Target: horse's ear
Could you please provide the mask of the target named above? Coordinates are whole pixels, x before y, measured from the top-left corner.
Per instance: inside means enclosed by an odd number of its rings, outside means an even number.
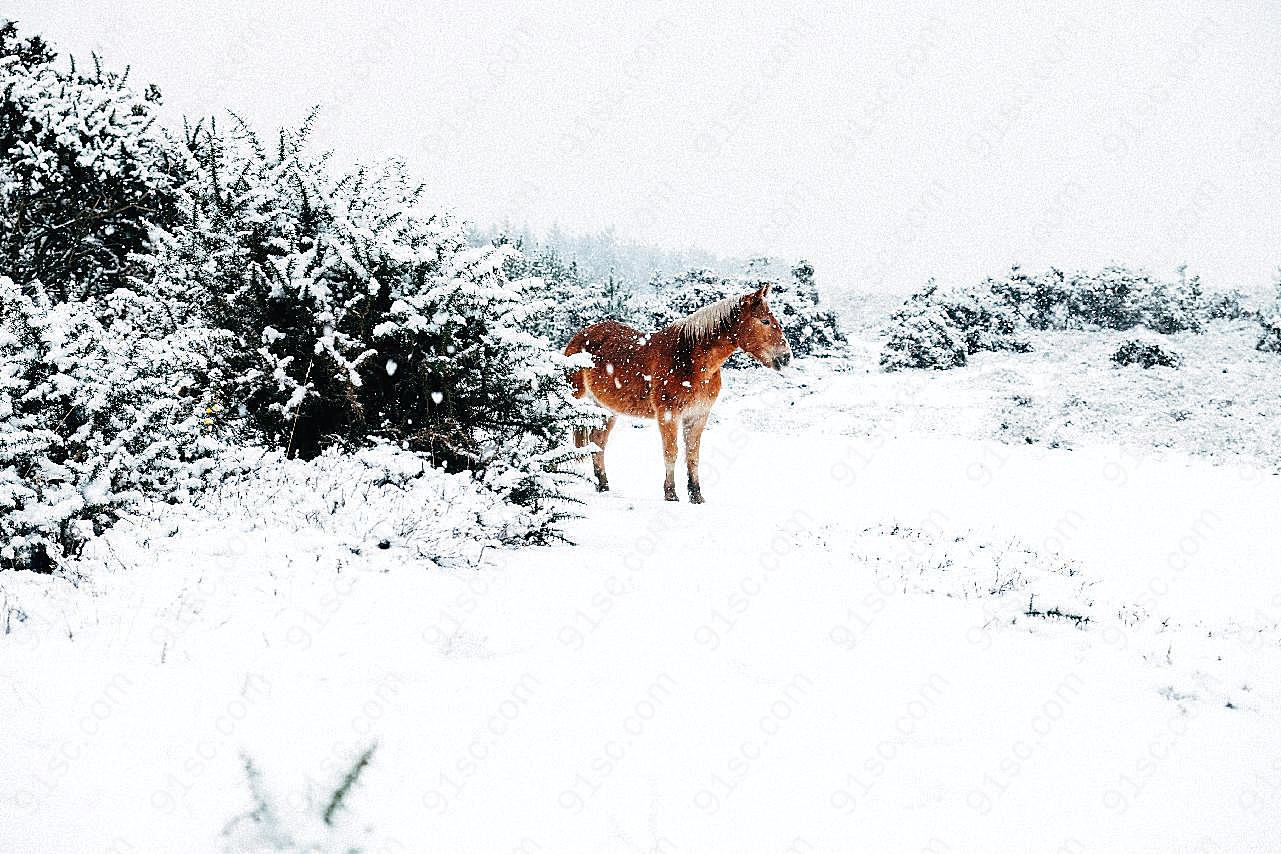
[[[770,283],[765,283],[762,287],[752,292],[744,297],[744,301],[748,304],[755,304],[763,302],[770,288]]]

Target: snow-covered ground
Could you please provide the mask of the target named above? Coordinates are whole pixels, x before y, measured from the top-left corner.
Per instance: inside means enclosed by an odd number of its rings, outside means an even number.
[[[1033,354],[981,354],[963,371],[884,374],[875,369],[876,341],[859,332],[847,359],[803,361],[784,378],[757,369],[732,374],[702,446],[706,506],[662,502],[659,439],[653,426],[620,424],[607,450],[612,494],[582,490],[584,516],[566,525],[572,545],[514,548],[452,536],[466,530],[498,544],[520,526],[457,480],[402,471],[384,484],[333,461],[273,467],[197,508],[163,508],[127,521],[90,546],[80,580],[7,572],[0,582],[0,852],[205,852],[247,850],[406,852],[696,852],[1281,851],[1281,550],[1277,367],[1238,341],[1245,329],[1174,341],[1188,359],[1181,372],[1111,367],[1107,336],[1044,335]],[[321,818],[327,799],[360,754],[376,743],[371,761],[329,824]]]

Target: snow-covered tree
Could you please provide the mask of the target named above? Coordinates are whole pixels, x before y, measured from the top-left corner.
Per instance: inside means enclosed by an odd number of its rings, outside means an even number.
[[[0,278],[0,565],[51,569],[63,555],[75,552],[91,532],[104,528],[120,510],[143,496],[181,498],[202,486],[207,464],[202,461],[222,445],[216,439],[228,429],[222,405],[205,394],[219,379],[209,374],[217,334],[201,327],[165,326],[163,309],[153,301],[123,288],[106,297],[80,302],[55,302],[40,286],[21,288],[9,278]]]
[[[808,261],[802,260],[791,267],[789,276],[776,279],[769,296],[769,302],[795,355],[806,356],[829,351],[844,343],[846,339],[840,328],[835,312],[821,304],[814,268]]]
[[[223,395],[243,410],[268,442],[307,459],[330,445],[358,446],[377,436],[424,453],[447,470],[473,469],[504,494],[524,504],[556,503],[565,482],[559,465],[575,453],[565,446],[569,428],[585,416],[569,395],[566,360],[537,333],[549,304],[532,291],[533,281],[509,279],[503,269],[516,254],[512,246],[471,246],[454,217],[423,205],[423,188],[412,183],[399,162],[334,175],[325,156],[313,156],[306,145],[310,124],[265,143],[240,121],[227,133],[211,124],[187,128],[183,138],[190,178],[183,188],[183,224],[157,239],[157,266],[172,291],[192,290],[214,326],[228,330],[237,341]]]
[[[535,279],[529,290],[548,303],[550,309],[542,316],[538,331],[547,337],[553,346],[562,347],[583,327],[605,319],[633,322],[635,310],[632,293],[610,272],[602,279],[593,279],[581,273],[577,260],[566,260],[553,245],[525,245],[521,239],[499,234],[494,240],[495,246],[511,246],[518,251],[507,260],[505,272],[512,279]]]
[[[150,225],[171,216],[172,166],[164,140],[152,126],[160,94],[151,86],[141,96],[127,86],[128,73],[105,70],[95,56],[90,72],[77,69],[73,61],[60,62],[40,37],[20,38],[13,23],[0,23],[0,197],[0,272],[26,287],[38,281],[52,299],[63,301],[104,294],[126,283],[133,270],[132,256],[146,249]]]

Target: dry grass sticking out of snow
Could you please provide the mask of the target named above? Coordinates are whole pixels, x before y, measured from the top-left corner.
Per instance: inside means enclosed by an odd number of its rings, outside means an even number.
[[[839,525],[825,525],[821,537],[837,553],[848,556],[852,575],[873,578],[873,589],[860,606],[878,611],[889,598],[906,595],[968,600],[982,609],[982,620],[968,631],[966,641],[986,647],[1002,632],[1048,633],[1079,644],[1098,643],[1146,662],[1161,695],[1171,699],[1207,701],[1230,708],[1271,708],[1281,701],[1281,686],[1271,683],[1258,685],[1254,677],[1264,660],[1281,664],[1281,623],[1263,610],[1226,617],[1200,612],[1185,601],[1163,601],[1149,591],[1137,596],[1124,585],[1111,583],[1107,576],[1124,570],[1120,567],[1086,567],[1078,560],[1037,548],[1016,536],[993,538],[971,531],[958,531],[929,519],[919,528],[890,522],[850,534]],[[857,645],[860,617],[834,628],[830,638],[839,647],[852,649]]]
[[[969,534],[884,523],[864,530],[844,544],[856,566],[869,568],[880,582],[895,590],[964,599],[999,599],[1020,604],[1009,612],[1013,618],[1021,615],[1057,618],[1078,625],[1090,622],[1094,602],[1087,589],[1094,583],[1084,578],[1079,565],[1058,555],[1042,553],[1014,536],[998,542]]]

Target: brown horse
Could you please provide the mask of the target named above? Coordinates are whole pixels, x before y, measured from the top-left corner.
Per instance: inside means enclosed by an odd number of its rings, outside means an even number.
[[[593,365],[573,371],[574,396],[591,400],[616,414],[656,419],[661,434],[666,469],[664,499],[676,502],[675,477],[678,425],[684,432],[689,501],[703,503],[698,472],[699,449],[702,432],[721,387],[721,366],[740,347],[762,364],[779,371],[792,357],[778,322],[766,303],[769,284],[754,292],[718,301],[658,331],[647,335],[613,320],[591,325],[574,336],[565,351],[566,356],[586,351],[592,357]],[[593,442],[592,461],[600,492],[609,489],[604,463],[605,446],[618,415],[610,415],[602,428],[574,430],[578,448]]]

